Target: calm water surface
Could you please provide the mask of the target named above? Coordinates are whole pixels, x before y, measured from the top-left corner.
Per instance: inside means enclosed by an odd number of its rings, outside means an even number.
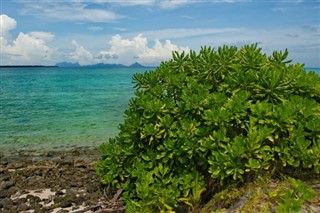
[[[135,73],[142,73],[147,69],[117,69],[83,68],[1,68],[0,75],[1,84],[0,103],[0,150],[4,151],[21,150],[56,149],[63,149],[81,146],[96,146],[104,142],[107,142],[109,137],[115,136],[118,132],[118,125],[123,121],[123,113],[127,106],[129,100],[133,95],[134,91],[132,81],[132,75]]]

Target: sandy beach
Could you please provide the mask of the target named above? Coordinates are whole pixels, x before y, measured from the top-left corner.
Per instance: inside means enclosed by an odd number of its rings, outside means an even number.
[[[14,213],[19,212],[47,212],[58,213],[73,212],[77,213],[84,212],[124,212],[124,205],[114,197],[115,193],[109,193],[105,190],[105,186],[101,185],[99,180],[94,171],[94,166],[99,157],[98,149],[93,148],[86,148],[66,151],[32,152],[19,152],[2,154],[0,157],[0,212],[10,212]]]

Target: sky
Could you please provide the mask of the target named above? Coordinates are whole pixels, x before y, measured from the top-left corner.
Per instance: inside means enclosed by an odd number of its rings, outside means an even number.
[[[1,13],[1,52],[0,65],[52,65],[65,61],[85,65],[99,63],[120,64],[129,65],[136,62],[146,66],[157,66],[162,61],[171,59],[172,51],[199,51],[202,46],[211,46],[215,48],[224,45],[234,45],[240,48],[245,44],[258,43],[264,53],[269,54],[276,50],[278,51],[289,50],[289,58],[295,63],[304,63],[306,67],[320,67],[320,0],[194,0],[125,0],[121,1],[99,0],[84,1],[78,0],[0,0]]]

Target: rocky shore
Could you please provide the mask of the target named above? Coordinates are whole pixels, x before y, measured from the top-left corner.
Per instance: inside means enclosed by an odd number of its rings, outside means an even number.
[[[120,213],[125,212],[125,204],[118,199],[121,195],[121,191],[108,192],[104,186],[100,184],[100,180],[95,173],[95,164],[99,157],[98,149],[88,148],[65,151],[35,152],[30,152],[0,153],[0,212],[7,213],[65,213],[70,212],[74,213],[107,212]],[[259,208],[265,206],[272,212],[275,208],[274,203],[269,200],[268,195],[268,191],[277,191],[287,183],[276,180],[270,180],[270,183],[263,183],[268,190],[265,193],[263,187],[258,184],[250,183],[246,184],[240,188],[230,189],[227,196],[226,194],[222,200],[219,193],[200,210],[200,212],[211,212],[218,207],[229,202],[231,199],[233,204],[227,208],[223,208],[222,212],[252,212],[246,209],[250,209],[254,212],[260,212]],[[314,188],[316,195],[315,199],[311,202],[306,202],[303,206],[301,212],[320,212],[320,206],[319,177],[310,177],[307,183]],[[252,210],[253,207],[257,209]]]
[[[76,213],[85,212],[124,212],[125,207],[118,199],[119,193],[108,193],[101,184],[94,170],[95,162],[98,160],[99,154],[97,149],[88,148],[66,151],[34,152],[17,152],[4,155],[0,155],[0,212],[16,213],[17,212],[37,212],[41,213],[50,212],[59,213],[72,212]]]

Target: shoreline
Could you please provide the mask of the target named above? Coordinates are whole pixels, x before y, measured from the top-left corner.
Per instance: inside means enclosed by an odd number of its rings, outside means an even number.
[[[58,149],[59,148],[46,149],[42,150],[38,149],[30,150],[32,149],[18,150],[8,150],[0,151],[0,163],[2,158],[51,158],[57,156],[71,155],[75,156],[80,155],[99,155],[99,146],[80,146],[78,147],[66,147]]]
[[[105,186],[101,185],[99,178],[95,172],[95,164],[99,158],[99,154],[98,147],[85,147],[69,150],[37,151],[19,151],[8,153],[5,156],[0,154],[0,212],[76,212],[124,212],[124,205],[119,201],[112,203],[109,202],[113,195],[106,196]]]

